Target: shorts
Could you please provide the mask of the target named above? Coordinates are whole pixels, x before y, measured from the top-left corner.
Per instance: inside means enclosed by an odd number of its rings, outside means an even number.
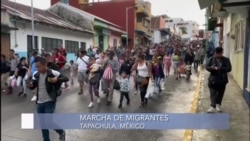
[[[78,82],[87,82],[88,78],[88,74],[87,76],[86,71],[79,71],[78,74],[77,78],[78,76]]]

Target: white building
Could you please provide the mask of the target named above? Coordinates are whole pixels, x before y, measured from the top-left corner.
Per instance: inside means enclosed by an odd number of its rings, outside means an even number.
[[[177,28],[182,29],[186,31],[186,33],[184,32],[182,32],[182,38],[185,39],[191,39],[191,38],[196,36],[199,35],[199,24],[198,26],[197,22],[191,21],[184,21],[183,19],[179,18],[167,18],[166,21],[166,27],[169,28],[171,27],[175,29]]]
[[[87,48],[93,45],[93,34],[94,36],[93,25],[89,19],[84,19],[84,27],[82,26],[76,25],[62,19],[58,16],[48,11],[34,8],[35,34],[35,48],[41,50],[39,49],[43,48],[47,51],[51,52],[55,48],[62,46],[66,47],[68,53],[67,60],[75,60],[75,53],[81,48]],[[20,4],[5,0],[1,4],[1,16],[2,12],[6,12],[8,17],[13,21],[8,23],[9,26],[17,28],[19,30],[12,30],[4,34],[9,36],[10,42],[8,46],[8,43],[4,46],[5,50],[14,49],[18,53],[20,57],[27,57],[33,52],[32,45],[32,37],[31,20],[31,16],[30,7],[25,5]],[[1,40],[1,42],[9,42],[6,40]],[[16,10],[14,9],[16,4]],[[14,24],[16,20],[16,25]]]

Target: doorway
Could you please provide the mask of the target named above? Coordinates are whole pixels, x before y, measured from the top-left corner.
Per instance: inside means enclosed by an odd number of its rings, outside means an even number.
[[[102,52],[104,49],[104,39],[103,35],[99,35],[99,48]]]
[[[1,54],[4,54],[6,57],[7,60],[9,55],[10,49],[10,34],[6,33],[1,33]]]

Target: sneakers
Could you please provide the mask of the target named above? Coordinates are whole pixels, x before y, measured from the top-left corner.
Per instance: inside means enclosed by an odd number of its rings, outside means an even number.
[[[219,104],[216,104],[216,111],[218,112],[222,112],[221,107]]]
[[[36,101],[37,100],[37,96],[35,95],[34,95],[31,100],[32,101]]]
[[[90,108],[94,106],[94,104],[95,103],[91,102],[90,103],[88,106],[88,108]]]
[[[210,107],[207,111],[207,113],[215,113],[216,111],[214,107]]]
[[[100,98],[97,98],[97,103],[99,104],[101,102]]]
[[[59,141],[65,141],[66,139],[66,133],[65,132],[59,136]]]
[[[122,108],[122,104],[120,104],[119,103],[118,108]]]

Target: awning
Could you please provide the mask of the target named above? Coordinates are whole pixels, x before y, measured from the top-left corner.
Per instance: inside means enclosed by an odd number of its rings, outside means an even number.
[[[9,27],[11,26],[1,24],[1,31],[5,31],[18,30],[18,28],[14,27]]]
[[[141,30],[135,30],[135,32],[141,35],[145,35],[145,32]]]
[[[217,18],[222,17],[227,17],[228,16],[228,12],[226,11],[220,11],[212,13],[212,17],[219,17]]]
[[[216,3],[217,2],[219,1],[217,0],[198,0],[200,8],[201,9],[207,8],[208,7]]]

